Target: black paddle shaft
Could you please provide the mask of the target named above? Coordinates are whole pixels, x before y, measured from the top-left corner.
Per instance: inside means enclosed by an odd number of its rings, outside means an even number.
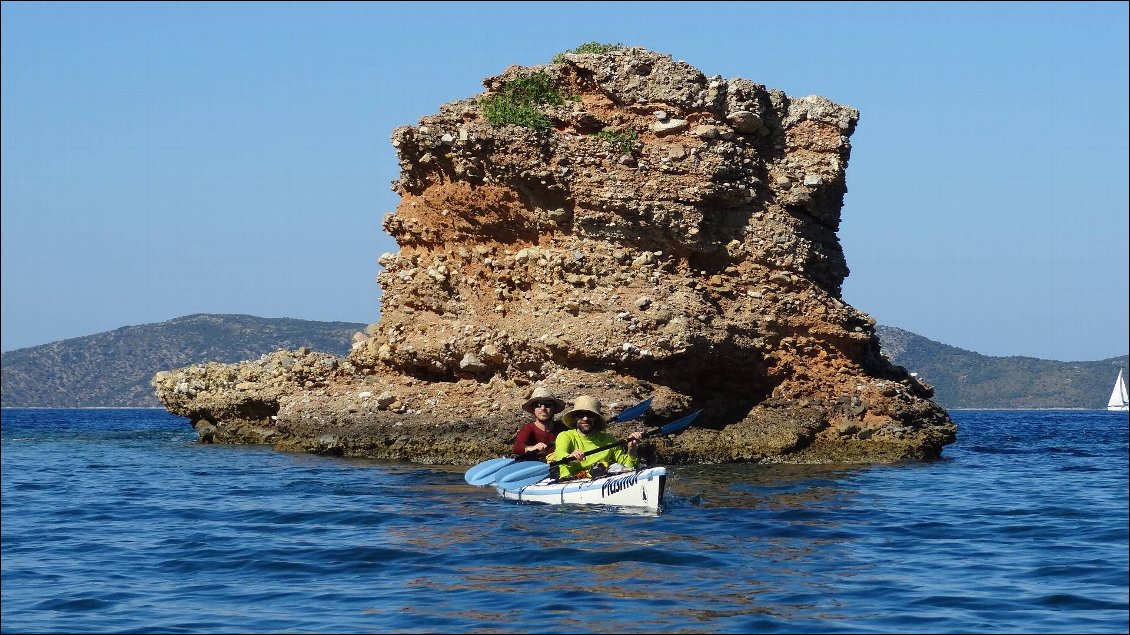
[[[702,412],[700,410],[684,418],[655,429],[646,432],[642,435],[641,440],[663,434],[672,434],[680,431],[688,426]],[[612,443],[585,452],[582,458],[603,451],[627,444],[629,439],[622,439]],[[566,463],[577,461],[571,457],[546,464],[549,466],[556,466]]]
[[[630,407],[626,408],[619,413],[609,418],[606,423],[613,423],[619,421],[623,416],[627,415],[628,420],[634,419],[643,414],[649,409],[652,401],[651,396],[649,398],[640,403]],[[538,460],[538,451],[527,451],[519,457],[522,460]],[[591,451],[595,452],[617,446],[615,444]],[[552,443],[548,447],[553,449],[556,445]]]

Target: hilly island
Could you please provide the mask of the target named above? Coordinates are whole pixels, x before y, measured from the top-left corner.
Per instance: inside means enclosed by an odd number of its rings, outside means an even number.
[[[204,442],[270,444],[278,449],[462,465],[508,453],[518,406],[538,384],[567,397],[591,393],[615,410],[651,397],[653,406],[646,421],[616,426],[619,436],[702,408],[695,427],[678,436],[649,442],[643,451],[651,460],[669,463],[766,462],[880,462],[937,458],[958,432],[929,385],[884,355],[874,318],[842,301],[841,286],[849,271],[837,236],[856,111],[818,96],[792,97],[745,79],[707,76],[684,62],[640,48],[607,47],[597,52],[566,52],[542,67],[512,67],[484,80],[484,93],[438,107],[439,112],[392,132],[401,175],[393,185],[402,202],[383,222],[400,251],[382,255],[380,320],[352,333],[347,353],[299,347],[240,362],[225,356],[156,373],[152,384],[161,405],[190,420]],[[5,357],[5,401],[8,393],[8,353]]]

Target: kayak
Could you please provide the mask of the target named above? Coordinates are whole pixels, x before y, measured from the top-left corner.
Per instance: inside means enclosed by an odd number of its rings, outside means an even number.
[[[667,473],[666,467],[652,467],[640,470],[623,472],[598,478],[557,481],[547,479],[520,487],[509,489],[500,485],[496,486],[499,494],[508,499],[520,501],[551,504],[598,504],[631,507],[641,507],[654,511],[658,511],[665,488]]]

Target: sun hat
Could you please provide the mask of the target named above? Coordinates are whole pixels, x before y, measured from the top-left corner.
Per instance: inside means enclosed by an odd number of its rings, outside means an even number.
[[[522,409],[533,414],[537,402],[553,402],[553,413],[555,414],[560,412],[566,408],[566,403],[562,400],[558,398],[547,388],[543,386],[536,386],[533,390],[528,399],[522,407]]]
[[[576,427],[576,421],[578,413],[590,413],[596,415],[596,420],[593,425],[593,430],[599,430],[604,428],[606,423],[605,418],[602,412],[602,406],[599,400],[590,396],[578,396],[574,401],[573,407],[562,415],[562,419],[566,426],[571,429]]]

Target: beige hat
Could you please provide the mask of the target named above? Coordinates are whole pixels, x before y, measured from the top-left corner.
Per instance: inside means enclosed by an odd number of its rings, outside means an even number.
[[[597,415],[597,420],[593,426],[593,430],[599,430],[604,428],[606,424],[605,418],[602,412],[602,406],[599,400],[590,396],[578,396],[575,400],[572,408],[562,415],[562,419],[566,426],[571,429],[576,428],[576,419],[578,413],[591,413]]]
[[[553,409],[554,414],[558,413],[565,409],[566,403],[562,400],[558,398],[547,388],[543,386],[536,386],[525,403],[522,407],[523,410],[532,413],[534,412],[535,404],[539,402],[551,402],[554,404]]]

